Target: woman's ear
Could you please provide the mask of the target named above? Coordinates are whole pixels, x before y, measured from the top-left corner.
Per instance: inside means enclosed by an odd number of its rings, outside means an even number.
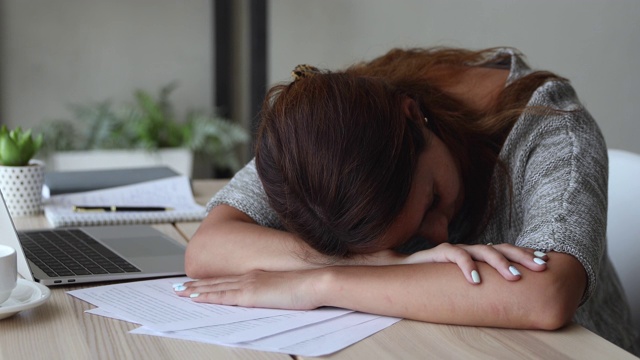
[[[424,117],[422,114],[416,101],[409,97],[405,97],[402,101],[401,105],[405,116],[412,119],[416,120],[420,119],[421,121]]]

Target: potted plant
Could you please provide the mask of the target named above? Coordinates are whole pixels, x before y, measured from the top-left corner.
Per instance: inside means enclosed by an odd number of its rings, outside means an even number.
[[[184,119],[178,119],[168,97],[177,86],[173,83],[160,89],[156,98],[144,90],[137,90],[131,103],[115,107],[109,100],[92,104],[71,105],[72,118],[45,122],[42,127],[46,146],[44,152],[48,155],[47,162],[52,170],[72,170],[67,165],[72,163],[75,168],[94,168],[143,166],[144,163],[168,165],[178,172],[191,176],[199,172],[199,177],[213,177],[214,170],[208,173],[202,169],[227,170],[232,173],[240,167],[238,147],[248,141],[248,134],[242,127],[218,116],[201,111],[189,110]]]
[[[31,130],[23,131],[19,126],[10,132],[4,124],[0,129],[0,187],[9,211],[12,216],[38,215],[42,210],[42,188],[44,180],[44,163],[33,158],[43,145],[43,134],[33,137]]]

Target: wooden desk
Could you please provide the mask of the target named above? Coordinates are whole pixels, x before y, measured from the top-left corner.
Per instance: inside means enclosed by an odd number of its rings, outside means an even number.
[[[137,325],[129,323],[82,313],[93,307],[66,294],[67,291],[87,286],[52,287],[52,296],[46,304],[0,321],[0,360],[71,359],[292,359],[289,355],[210,345],[201,343],[149,336],[127,334]],[[465,359],[635,359],[637,358],[576,324],[556,332],[512,330],[440,325],[404,320],[364,340],[328,357],[332,359],[436,359],[444,358]],[[198,223],[181,223],[155,226],[160,230],[180,241],[187,241],[196,230]],[[194,195],[198,202],[203,203],[225,183],[217,181],[194,181]],[[44,217],[27,217],[16,219],[16,226],[20,229],[49,227]]]

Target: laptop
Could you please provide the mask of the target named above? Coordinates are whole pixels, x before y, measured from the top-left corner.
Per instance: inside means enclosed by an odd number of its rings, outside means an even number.
[[[184,275],[184,264],[185,246],[177,241],[148,225],[105,226],[47,229],[23,231],[17,232],[0,190],[0,244],[11,246],[16,249],[19,274],[27,280],[35,281],[47,286],[147,278]]]

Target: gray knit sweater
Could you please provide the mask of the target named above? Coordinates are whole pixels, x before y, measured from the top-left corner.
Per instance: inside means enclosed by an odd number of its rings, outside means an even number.
[[[495,177],[498,192],[496,213],[477,243],[508,243],[548,252],[553,251],[571,254],[583,264],[588,277],[588,285],[581,305],[575,315],[574,321],[614,343],[636,354],[640,354],[633,346],[633,329],[630,323],[630,313],[621,290],[621,286],[606,252],[606,234],[608,159],[605,143],[597,124],[580,103],[572,87],[567,82],[553,81],[545,84],[534,92],[528,105],[569,111],[550,115],[526,114],[520,117],[505,142],[500,157],[508,167],[511,178],[513,196],[510,201],[509,186],[503,178]],[[276,215],[269,205],[252,160],[209,202],[208,209],[219,204],[227,204],[245,213],[261,225],[276,228],[282,227]],[[515,52],[504,49],[511,54],[509,83],[531,72],[529,68]]]

